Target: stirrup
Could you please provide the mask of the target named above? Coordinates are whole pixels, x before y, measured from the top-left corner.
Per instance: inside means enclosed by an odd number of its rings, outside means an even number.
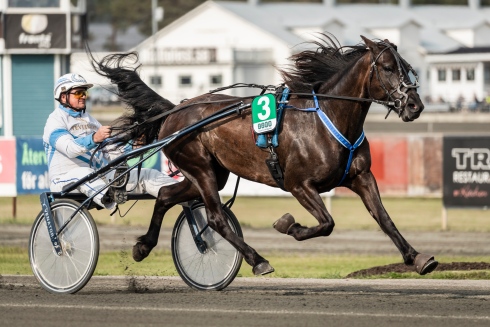
[[[115,170],[114,176],[114,180],[115,180],[124,173],[124,176],[118,180],[113,182],[108,189],[106,194],[107,194],[118,204],[124,204],[127,200],[127,195],[126,186],[128,182],[129,178],[129,173],[125,173],[129,167],[126,163],[120,164]]]

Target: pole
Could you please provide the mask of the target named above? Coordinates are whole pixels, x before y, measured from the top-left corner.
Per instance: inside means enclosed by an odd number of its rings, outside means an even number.
[[[156,37],[155,35],[157,31],[158,26],[157,25],[158,23],[156,17],[157,4],[157,0],[152,0],[152,31],[153,45],[153,55],[154,73],[156,73],[157,57]]]
[[[13,220],[16,220],[17,210],[17,197],[13,197],[12,206],[12,212]]]
[[[156,34],[157,30],[157,20],[156,16],[157,4],[157,0],[152,0],[152,34],[153,36]]]
[[[442,213],[442,226],[441,226],[443,231],[446,231],[448,227],[448,216],[447,209],[443,204]]]

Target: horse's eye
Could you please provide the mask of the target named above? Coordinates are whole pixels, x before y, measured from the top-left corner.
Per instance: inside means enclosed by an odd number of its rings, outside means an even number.
[[[383,70],[388,73],[392,73],[393,71],[393,69],[389,66],[385,66],[384,65]]]

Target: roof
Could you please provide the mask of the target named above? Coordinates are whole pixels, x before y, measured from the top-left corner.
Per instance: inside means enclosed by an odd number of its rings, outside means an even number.
[[[457,49],[446,53],[449,54],[460,54],[479,53],[490,53],[490,46],[486,46],[488,47],[472,47],[474,48],[462,47]]]
[[[89,43],[91,50],[95,52],[106,51],[105,45],[110,37],[112,32],[111,27],[109,23],[91,23],[88,25],[89,33]],[[120,51],[127,51],[147,38],[147,37],[140,33],[137,28],[133,26],[128,28],[125,32],[118,31],[116,38],[116,42],[120,47]]]
[[[422,32],[420,33],[421,45],[428,52],[444,52],[453,50],[462,46],[459,42],[451,38],[444,33],[444,29],[468,29],[490,22],[490,8],[482,8],[475,10],[467,6],[414,6],[406,8],[397,5],[383,4],[340,4],[330,7],[322,3],[261,3],[254,5],[245,2],[213,1],[218,5],[275,35],[290,45],[294,45],[305,41],[292,32],[292,28],[303,27],[320,27],[333,20],[337,20],[344,25],[344,43],[352,45],[361,42],[360,35],[370,36],[369,29],[392,28],[399,28],[410,22],[420,27]]]

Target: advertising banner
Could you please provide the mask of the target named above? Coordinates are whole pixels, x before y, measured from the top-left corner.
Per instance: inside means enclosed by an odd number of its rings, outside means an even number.
[[[4,14],[5,47],[7,49],[63,49],[67,48],[67,37],[66,28],[67,16],[63,14]]]
[[[16,148],[17,170],[16,176],[17,192],[19,195],[24,194],[39,194],[43,192],[49,191],[49,182],[47,162],[41,137],[17,137]]]
[[[17,137],[16,149],[17,169],[16,179],[17,191],[18,194],[39,194],[43,192],[49,191],[50,182],[49,180],[47,164],[42,138],[40,137]],[[151,168],[159,170],[161,169],[161,165],[160,154],[158,153],[146,160],[143,164],[143,168]],[[130,166],[138,162],[138,158],[134,158],[128,162]]]
[[[0,139],[0,196],[16,196],[15,163],[15,139]]]
[[[454,137],[443,137],[443,201],[445,207],[490,207],[490,136],[482,137]]]

